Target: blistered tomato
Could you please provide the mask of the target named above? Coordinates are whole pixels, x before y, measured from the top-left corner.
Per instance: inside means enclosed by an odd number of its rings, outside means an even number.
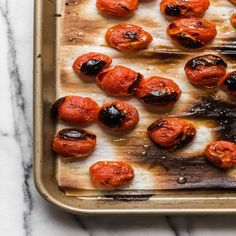
[[[182,92],[179,87],[173,80],[159,77],[155,76],[154,76],[147,79],[142,80],[139,85],[137,91],[136,95],[139,100],[146,104],[159,107],[165,106],[173,104],[178,101],[180,97]]]
[[[174,118],[166,118],[164,119],[158,120],[148,127],[147,131],[149,136],[153,142],[164,148],[180,148],[186,145],[191,142],[194,138],[196,133],[196,129],[193,123],[189,121],[184,119]]]
[[[218,83],[219,87],[220,87],[227,93],[232,96],[236,97],[236,71],[235,71],[228,73],[228,74],[220,79]]]
[[[236,28],[236,11],[233,11],[230,16],[230,21],[233,27]]]
[[[167,31],[168,36],[169,36],[174,43],[183,47],[190,49],[195,49],[204,47],[206,45],[214,39],[217,33],[215,25],[215,23],[199,18],[190,18],[186,19],[180,19],[173,22],[168,26]]]
[[[228,168],[232,167],[236,165],[236,145],[233,143],[226,141],[218,141],[208,144],[204,151],[204,153],[208,160],[214,165],[221,168]]]
[[[208,8],[210,4],[210,0],[186,0],[188,1],[180,0],[162,0],[160,6],[161,11],[164,16],[168,19],[172,20],[178,18],[180,18],[201,17],[205,12]]]
[[[96,2],[96,6],[101,13],[105,15],[112,16],[123,17],[127,17],[133,14],[136,9],[137,9],[138,5],[138,0],[97,0]]]
[[[115,102],[110,102],[103,105],[100,109],[98,115],[98,119],[99,123],[103,125],[105,127],[112,130],[113,131],[125,131],[134,128],[137,124],[139,120],[139,115],[137,109],[132,105],[126,102],[122,101],[113,101]]]
[[[207,54],[209,55],[205,55],[193,58],[194,59],[189,60],[185,66],[185,72],[187,77],[190,82],[196,85],[201,86],[206,86],[208,87],[217,86],[218,80],[226,74],[227,65],[222,58],[219,57],[211,54]]]
[[[54,115],[58,115],[61,120],[69,122],[74,122],[82,124],[86,124],[92,122],[97,116],[98,111],[99,107],[98,105],[93,99],[85,97],[75,96],[66,96],[59,99],[54,103],[52,107],[52,111]]]
[[[83,129],[73,128],[66,128],[68,129],[63,129],[58,132],[55,136],[53,142],[53,150],[60,155],[61,155],[66,158],[80,158],[88,156],[93,152],[96,145],[96,135],[89,131]]]
[[[134,169],[128,164],[124,162],[120,161],[99,161],[91,166],[90,168],[90,172],[91,180],[94,185],[95,186],[100,188],[115,189],[120,188],[128,184],[133,180],[134,176]]]
[[[107,41],[110,46],[120,51],[126,52],[127,51],[133,51],[142,49],[148,46],[152,40],[153,39],[151,35],[147,32],[145,31],[139,26],[131,24],[126,24],[122,23],[124,24],[119,24],[109,28],[105,36]]]
[[[109,67],[112,61],[113,60],[109,57],[105,55],[100,53],[90,52],[91,53],[87,53],[80,56],[76,59],[73,65],[73,69],[75,72],[75,73],[79,75],[82,74],[89,76],[95,76],[105,68]]]
[[[118,96],[123,97],[133,95],[137,89],[137,87],[143,77],[141,74],[123,66],[116,66],[112,68],[108,68],[102,71],[97,77],[97,82],[102,89],[109,94],[113,96]]]

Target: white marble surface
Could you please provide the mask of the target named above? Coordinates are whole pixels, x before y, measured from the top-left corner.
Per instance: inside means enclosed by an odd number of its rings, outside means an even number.
[[[0,236],[17,236],[72,236],[76,235],[83,236],[89,235],[104,236],[110,235],[125,236],[141,236],[145,235],[172,236],[185,236],[189,235],[196,236],[232,236],[236,235],[236,216],[89,216],[74,216],[60,211],[43,200],[36,191],[33,183],[32,174],[32,81],[33,83],[32,70],[33,34],[33,0],[0,0],[0,106],[1,110],[0,119],[0,177],[1,181],[0,196]]]

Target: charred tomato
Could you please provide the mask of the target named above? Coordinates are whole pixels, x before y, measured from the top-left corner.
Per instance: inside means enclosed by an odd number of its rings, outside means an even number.
[[[233,27],[236,29],[236,11],[235,10],[231,13],[230,17],[230,21]]]
[[[210,0],[189,0],[185,1],[181,0],[162,0],[160,5],[160,9],[162,13],[167,19],[171,20],[179,18],[183,18],[200,17],[203,15],[208,8],[210,4]]]
[[[131,24],[127,24],[123,23],[124,24],[119,24],[112,27],[108,29],[108,30],[105,37],[109,45],[114,48],[118,50],[123,52],[139,50],[144,48],[148,46],[152,40],[153,39],[151,35],[147,32],[145,31],[139,26]]]
[[[53,150],[60,155],[61,155],[66,158],[82,158],[88,156],[93,152],[96,145],[96,135],[89,131],[83,129],[73,128],[66,128],[68,129],[63,129],[58,132],[55,136],[53,140]]]
[[[95,119],[96,119],[99,107],[97,103],[92,99],[87,97],[73,96],[66,96],[59,99],[53,104],[52,109],[51,109],[54,116],[57,115],[62,120],[68,122],[74,122],[82,124],[86,124],[91,122]]]
[[[190,82],[196,85],[210,87],[217,86],[218,80],[226,74],[227,65],[222,58],[219,57],[211,54],[200,56],[199,56],[192,59],[187,62],[185,66],[185,72],[187,77]]]
[[[219,87],[223,89],[225,92],[234,97],[236,97],[236,71],[232,71],[234,72],[231,72],[227,74],[222,78],[220,79],[218,83]]]
[[[112,61],[112,60],[110,57],[100,53],[90,52],[91,53],[87,53],[80,56],[76,59],[73,65],[73,69],[75,72],[75,73],[79,75],[82,74],[89,76],[95,76],[105,68],[109,67]]]
[[[179,19],[173,22],[168,26],[167,30],[167,34],[171,39],[174,43],[185,48],[192,49],[196,49],[201,48],[205,46],[214,39],[217,33],[216,28],[214,23],[200,18],[190,18],[186,19]]]
[[[102,71],[97,77],[97,82],[98,84],[104,91],[113,96],[117,96],[124,97],[129,96],[134,94],[137,89],[137,87],[143,77],[141,74],[134,71],[126,67],[122,66],[116,66],[112,68],[108,68]]]
[[[96,6],[99,11],[103,14],[108,16],[123,17],[128,17],[134,13],[138,6],[138,0],[97,0],[96,2]]]
[[[233,143],[226,141],[217,141],[207,145],[204,151],[204,153],[207,159],[214,165],[221,168],[228,168],[232,167],[236,165],[236,145]]]
[[[139,100],[146,104],[159,107],[170,105],[175,104],[173,103],[177,102],[180,97],[182,92],[179,87],[173,80],[155,76],[154,76],[147,79],[142,80],[139,85],[137,91],[136,95]]]
[[[95,187],[110,189],[115,189],[120,188],[130,183],[133,179],[135,174],[134,175],[134,170],[130,165],[125,162],[119,161],[99,161],[91,166],[89,170],[90,170],[91,181]]]
[[[100,109],[98,115],[98,119],[99,123],[103,125],[105,127],[112,130],[113,131],[125,131],[134,128],[137,124],[139,120],[139,115],[137,109],[132,105],[126,102],[122,101],[115,101],[113,102],[105,103]]]
[[[189,121],[184,119],[174,118],[166,118],[164,119],[158,120],[156,121],[148,127],[147,131],[149,136],[151,140],[161,147],[166,148],[173,148],[175,149],[180,148],[186,145],[191,142],[194,138],[196,133],[196,129],[193,123]]]

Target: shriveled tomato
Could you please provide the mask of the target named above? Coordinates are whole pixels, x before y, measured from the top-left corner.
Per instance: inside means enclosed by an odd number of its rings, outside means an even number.
[[[130,183],[133,179],[135,174],[134,175],[134,170],[130,165],[125,162],[119,161],[99,161],[91,166],[90,169],[91,180],[94,185],[95,186],[100,188],[115,189],[120,188]]]
[[[236,145],[233,143],[226,141],[217,141],[207,145],[204,151],[204,153],[207,159],[214,165],[221,168],[228,168],[232,167],[236,165]]]
[[[137,89],[137,87],[143,77],[141,74],[134,71],[126,67],[122,66],[114,66],[116,67],[106,69],[101,72],[97,77],[97,82],[102,89],[109,94],[115,96],[125,97],[128,96],[133,95]]]
[[[91,53],[87,53],[80,56],[76,59],[73,65],[73,69],[78,75],[83,74],[89,76],[95,76],[105,68],[109,67],[112,62],[112,59],[108,56],[100,53],[90,52]]]
[[[232,71],[234,72],[231,72],[227,74],[219,80],[218,84],[220,88],[222,88],[225,92],[234,97],[236,97],[236,71]]]
[[[178,18],[180,18],[201,17],[205,12],[208,8],[210,4],[210,0],[186,0],[188,1],[182,0],[162,0],[160,6],[161,11],[162,13],[167,19],[172,20]]]
[[[147,32],[142,29],[142,27],[135,25],[122,23],[124,24],[119,24],[112,27],[108,29],[105,36],[107,41],[110,46],[120,51],[126,52],[127,51],[133,51],[142,49],[148,46],[152,40],[153,39],[151,35]]]
[[[196,129],[193,123],[189,121],[184,119],[174,118],[166,118],[164,119],[158,120],[148,127],[147,131],[149,136],[153,142],[154,142],[160,146],[166,148],[180,148],[186,145],[191,142],[194,138],[196,133]]]
[[[133,14],[136,9],[137,9],[138,5],[138,0],[97,0],[96,2],[96,6],[101,13],[105,15],[111,16],[122,17],[127,17]]]
[[[236,29],[236,11],[235,10],[231,13],[230,17],[230,21],[233,27]]]
[[[100,109],[98,115],[98,119],[99,123],[103,125],[105,127],[112,130],[113,131],[125,131],[134,128],[137,124],[139,120],[139,115],[137,109],[132,105],[126,102],[122,101],[115,101],[113,102],[105,103]]]
[[[56,115],[58,114],[59,118],[63,120],[63,121],[80,123],[81,124],[86,124],[91,122],[95,119],[96,119],[99,107],[97,103],[92,99],[87,97],[73,96],[66,96],[59,99],[53,104],[52,109],[53,114]]]
[[[93,152],[96,145],[96,135],[91,132],[87,130],[75,128],[66,128],[68,129],[63,129],[58,132],[55,136],[53,142],[53,150],[60,155],[61,155],[66,158],[80,158],[85,157],[89,155]]]
[[[190,49],[195,49],[204,47],[206,45],[212,41],[215,37],[217,33],[216,26],[215,28],[215,23],[199,18],[190,18],[186,19],[179,19],[173,22],[168,26],[167,30],[167,34],[175,44]]]
[[[208,55],[199,56],[189,60],[185,66],[185,72],[187,77],[190,82],[196,85],[201,86],[206,86],[208,87],[217,86],[218,80],[226,74],[227,65],[222,58],[219,57],[211,54],[206,54]]]
[[[156,76],[154,76],[147,79],[142,80],[139,85],[137,91],[136,95],[139,100],[146,104],[159,107],[165,106],[173,104],[178,101],[180,97],[182,92],[179,87],[173,80],[160,77]]]

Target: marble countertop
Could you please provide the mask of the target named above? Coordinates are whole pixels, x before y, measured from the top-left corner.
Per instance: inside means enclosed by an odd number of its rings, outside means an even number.
[[[0,117],[0,179],[2,180],[0,191],[0,236],[17,236],[55,236],[72,236],[76,235],[83,236],[89,235],[104,236],[108,235],[131,236],[155,235],[166,236],[208,236],[212,235],[217,236],[232,236],[236,235],[236,216],[127,216],[76,216],[63,212],[51,205],[41,198],[34,187],[32,171],[32,93],[33,74],[32,69],[33,64],[32,60],[33,52],[33,0],[0,0],[0,96],[0,106],[2,110]]]

